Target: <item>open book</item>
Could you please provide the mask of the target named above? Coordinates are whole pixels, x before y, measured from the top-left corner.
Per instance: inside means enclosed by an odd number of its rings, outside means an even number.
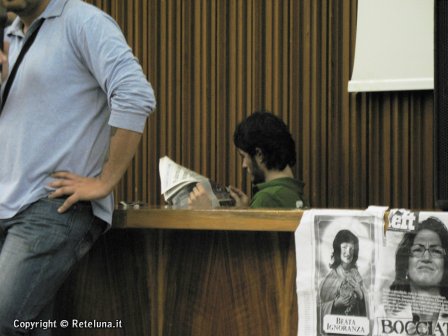
[[[159,160],[159,170],[161,181],[161,192],[166,202],[171,205],[177,208],[184,208],[188,207],[188,196],[197,183],[201,182],[205,189],[207,191],[212,202],[212,207],[229,206],[235,206],[235,200],[230,195],[228,188],[213,181],[172,161],[169,157],[165,156]]]

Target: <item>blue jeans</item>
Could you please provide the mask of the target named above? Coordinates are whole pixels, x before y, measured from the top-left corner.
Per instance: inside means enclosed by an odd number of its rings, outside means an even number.
[[[0,219],[0,336],[27,335],[51,335],[51,330],[38,329],[31,331],[19,326],[20,322],[39,321],[41,314],[48,314],[48,307],[51,307],[55,295],[75,264],[87,253],[97,239],[105,229],[105,223],[93,215],[90,202],[78,203],[62,215],[57,212],[58,207],[63,203],[63,199],[49,199],[45,198],[34,203],[11,219]],[[45,316],[46,321],[51,317]]]

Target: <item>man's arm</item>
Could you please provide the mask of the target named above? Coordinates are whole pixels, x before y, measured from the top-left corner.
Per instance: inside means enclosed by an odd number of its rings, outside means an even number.
[[[189,195],[188,204],[190,209],[209,209],[213,208],[212,202],[207,192],[202,184],[198,183]],[[235,208],[245,208],[249,207],[250,201],[249,197],[245,194],[240,189],[230,186],[230,193],[231,197],[235,200]]]
[[[153,90],[131,50],[117,24],[109,15],[99,11],[85,20],[81,26],[77,24],[74,30],[77,34],[71,37],[76,41],[76,50],[85,64],[107,96],[110,112],[109,125],[115,128],[109,144],[109,156],[102,168],[102,173],[97,177],[84,177],[68,172],[56,172],[51,176],[56,179],[48,185],[56,189],[50,197],[56,198],[65,195],[69,196],[63,205],[59,208],[59,212],[63,212],[79,201],[100,199],[110,194],[126,170],[137,149],[148,115],[155,109],[155,99]]]
[[[136,132],[124,129],[117,128],[111,138],[108,160],[105,163],[101,175],[95,178],[81,176],[68,172],[56,172],[51,175],[56,179],[48,185],[56,190],[50,194],[49,198],[57,198],[66,195],[70,195],[58,210],[61,214],[69,209],[72,205],[79,201],[86,201],[98,199],[105,197],[111,192],[124,174],[132,159],[136,151],[141,138],[141,133]]]

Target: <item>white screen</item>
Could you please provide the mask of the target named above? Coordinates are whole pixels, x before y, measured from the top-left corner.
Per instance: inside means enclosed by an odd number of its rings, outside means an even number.
[[[357,32],[356,36],[355,59],[352,77],[348,85],[348,92],[381,91],[412,90],[433,89],[434,63],[434,0],[358,0]]]

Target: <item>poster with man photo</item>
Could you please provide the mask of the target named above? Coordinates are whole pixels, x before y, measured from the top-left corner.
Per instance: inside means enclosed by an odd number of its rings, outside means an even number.
[[[374,216],[316,216],[314,226],[316,241],[315,249],[316,261],[316,267],[317,309],[317,329],[320,335],[371,335],[370,315],[372,311],[371,292],[374,288],[375,270],[375,238]]]
[[[390,210],[388,229],[386,233],[385,243],[380,253],[379,274],[375,299],[375,318],[374,335],[448,335],[448,260],[447,256],[448,242],[448,214],[439,212],[414,212],[404,209]]]

